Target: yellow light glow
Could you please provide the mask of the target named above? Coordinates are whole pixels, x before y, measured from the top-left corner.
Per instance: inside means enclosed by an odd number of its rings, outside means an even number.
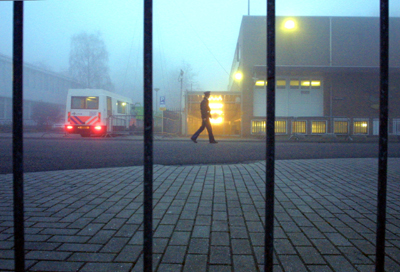
[[[223,118],[221,117],[219,117],[215,119],[210,119],[210,122],[213,124],[221,124],[223,122]]]
[[[265,81],[259,80],[257,81],[256,81],[255,85],[258,86],[265,86]]]
[[[286,86],[286,80],[277,80],[277,86]]]
[[[290,82],[290,86],[299,86],[299,81],[297,80],[291,80]]]
[[[368,126],[367,123],[362,123],[361,127],[362,126],[363,127],[367,127]]]
[[[222,101],[222,96],[221,95],[219,96],[210,96],[208,100],[211,101]]]
[[[234,76],[235,79],[239,81],[242,80],[243,76],[244,75],[240,72],[236,72]]]
[[[219,109],[223,108],[223,104],[221,103],[209,103],[209,107],[212,109]]]
[[[215,114],[220,115],[222,115],[223,111],[221,110],[211,110],[210,113],[211,115]]]
[[[321,84],[321,82],[319,81],[311,81],[311,86],[315,87],[319,87]]]
[[[310,86],[310,81],[301,81],[301,86],[308,87],[306,86]]]
[[[294,29],[296,25],[294,21],[290,19],[284,22],[284,26],[285,28],[290,30]]]
[[[123,101],[122,106],[126,106],[126,103],[124,102]]]

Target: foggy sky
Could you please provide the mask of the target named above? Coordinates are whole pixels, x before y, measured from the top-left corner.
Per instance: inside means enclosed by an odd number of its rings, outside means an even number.
[[[135,102],[142,102],[143,76],[142,64],[143,60],[143,0],[48,0],[46,1],[25,1],[24,6],[24,60],[30,63],[47,67],[57,72],[68,70],[68,62],[71,36],[82,31],[92,33],[100,31],[108,49],[109,55],[110,75],[118,93],[132,97]],[[172,105],[179,89],[178,74],[184,63],[189,64],[196,75],[193,79],[198,83],[193,86],[185,85],[186,89],[223,91],[227,89],[229,72],[231,68],[242,16],[248,14],[248,0],[204,0],[200,1],[186,0],[160,0],[153,2],[154,29],[153,34],[154,88],[161,88],[157,96],[166,96],[167,107]],[[276,0],[277,16],[379,16],[379,0],[333,0],[329,1],[313,0]],[[0,1],[0,54],[12,56],[12,15],[13,5],[11,1]],[[251,0],[250,5],[250,15],[266,15],[266,0]],[[390,16],[400,16],[400,1],[391,1]]]

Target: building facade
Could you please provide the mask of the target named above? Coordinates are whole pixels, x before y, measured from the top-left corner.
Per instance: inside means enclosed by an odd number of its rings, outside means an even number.
[[[71,78],[24,63],[23,68],[23,91],[24,107],[23,111],[25,124],[30,124],[32,117],[32,109],[36,103],[43,102],[58,105],[64,109],[66,101],[68,88],[81,88],[82,86]],[[8,124],[12,122],[12,59],[6,56],[0,54],[0,124]]]
[[[371,17],[276,17],[276,112],[275,133],[285,135],[318,135],[332,133],[339,135],[377,135],[379,124],[379,71],[380,53],[379,18]],[[228,91],[241,93],[242,136],[265,134],[266,104],[266,87],[268,83],[266,79],[266,41],[266,16],[244,16],[242,22],[231,71],[231,79]],[[400,65],[400,18],[390,18],[390,38],[389,60],[390,64],[389,101],[389,134],[400,134]],[[240,76],[235,79],[235,74]]]

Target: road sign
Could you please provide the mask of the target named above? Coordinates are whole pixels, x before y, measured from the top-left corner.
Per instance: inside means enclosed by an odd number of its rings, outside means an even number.
[[[165,96],[160,96],[160,105],[159,103],[160,108],[163,107],[165,107]]]

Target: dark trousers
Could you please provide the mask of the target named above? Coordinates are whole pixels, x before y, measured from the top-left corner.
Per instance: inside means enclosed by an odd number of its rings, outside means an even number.
[[[207,118],[202,120],[202,124],[201,126],[195,133],[191,138],[195,140],[196,140],[202,131],[206,128],[209,136],[209,142],[214,142],[215,140],[212,132],[212,128],[209,117]]]

